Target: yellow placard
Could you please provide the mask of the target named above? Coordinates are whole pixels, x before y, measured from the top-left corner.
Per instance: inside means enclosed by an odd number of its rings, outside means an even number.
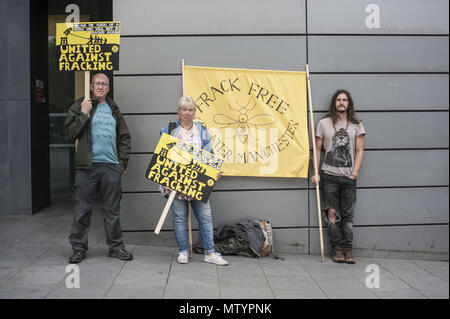
[[[90,22],[68,23],[57,23],[56,28],[57,70],[62,71],[110,71],[119,69],[120,35],[120,21],[110,21],[108,22]]]
[[[307,116],[306,72],[217,68],[185,66],[184,76],[186,95],[194,97],[197,107],[196,117],[209,129],[214,152],[224,160],[223,168],[224,175],[237,176],[303,177],[308,178],[309,146]]]
[[[163,133],[158,143],[146,172],[146,178],[169,188],[196,200],[199,200],[206,203],[217,179],[217,175],[220,170],[222,163],[221,159],[208,152],[184,142],[177,138],[167,134]]]

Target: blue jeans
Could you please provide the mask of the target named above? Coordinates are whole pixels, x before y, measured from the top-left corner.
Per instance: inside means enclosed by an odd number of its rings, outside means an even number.
[[[356,179],[352,180],[347,176],[335,176],[327,174],[322,171],[321,174],[321,180],[323,184],[322,192],[323,196],[323,217],[328,225],[330,240],[333,251],[337,248],[352,248],[353,240],[353,223],[354,211],[356,200]],[[328,220],[328,208],[333,208],[336,212],[336,222],[333,223]]]
[[[192,208],[194,214],[198,220],[200,237],[203,245],[204,253],[209,254],[215,252],[214,243],[212,218],[209,200],[206,204],[198,200],[190,201]],[[189,243],[187,227],[188,205],[188,201],[182,200],[174,199],[170,209],[173,217],[173,222],[174,232],[179,250],[179,252],[189,252]]]

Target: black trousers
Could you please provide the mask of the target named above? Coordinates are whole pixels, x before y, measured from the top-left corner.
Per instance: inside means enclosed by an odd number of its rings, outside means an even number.
[[[326,174],[322,170],[321,174],[323,201],[323,207],[322,211],[323,217],[328,225],[330,240],[333,251],[337,248],[352,248],[353,244],[353,224],[354,212],[356,201],[357,181],[351,179],[347,176],[335,176]],[[328,219],[327,210],[330,208],[335,208],[337,219],[335,223],[331,223]]]
[[[107,244],[111,250],[119,250],[124,248],[123,237],[120,222],[120,202],[122,194],[121,189],[121,181],[122,169],[119,164],[98,163],[94,163],[93,168],[89,170],[81,169],[76,170],[74,189],[74,197],[75,205],[72,226],[69,240],[74,251],[86,251],[88,248],[88,235],[92,210],[92,203],[97,187],[99,187],[102,203],[102,210]]]

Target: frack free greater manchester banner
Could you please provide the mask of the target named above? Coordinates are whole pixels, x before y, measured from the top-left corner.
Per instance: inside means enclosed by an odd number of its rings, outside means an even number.
[[[185,95],[194,97],[197,107],[196,116],[209,130],[214,151],[217,156],[221,156],[224,162],[223,167],[224,175],[235,176],[308,177],[309,145],[307,118],[307,101],[306,72],[238,69],[184,66]]]

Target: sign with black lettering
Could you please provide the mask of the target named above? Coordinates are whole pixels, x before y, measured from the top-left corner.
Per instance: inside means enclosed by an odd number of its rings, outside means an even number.
[[[184,142],[177,138],[167,134],[163,133],[158,143],[146,172],[146,178],[159,184],[167,187],[190,198],[206,203],[213,188],[217,180],[217,175],[220,170],[223,161],[213,154]]]
[[[116,21],[108,22],[90,22],[68,23],[56,23],[56,47],[57,51],[56,55],[58,71],[110,71],[119,69],[120,33],[120,22]]]

